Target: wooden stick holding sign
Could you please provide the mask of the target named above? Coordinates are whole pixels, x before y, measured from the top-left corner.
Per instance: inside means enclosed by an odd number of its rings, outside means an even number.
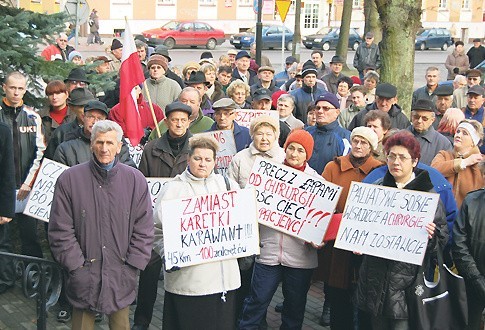
[[[255,186],[257,193],[258,215],[259,223],[287,234],[318,245],[321,244],[342,190],[341,187],[325,180],[321,177],[312,176],[287,166],[257,157],[248,179],[248,186]]]
[[[69,167],[46,158],[44,158],[41,165],[36,179],[31,191],[23,213],[30,216],[48,223],[50,215],[50,211],[56,182],[61,173],[68,169]]]
[[[216,155],[216,167],[221,174],[226,174],[228,167],[234,156],[237,152],[234,136],[232,130],[216,130],[218,131],[213,131],[195,134],[198,135],[208,135],[214,137],[218,141],[219,149]]]
[[[276,119],[279,120],[279,112],[274,110],[266,110],[244,109],[238,109],[237,111],[237,115],[235,119],[236,122],[241,126],[248,127],[249,129],[251,120],[258,117],[263,115],[267,115]]]
[[[439,194],[410,190],[400,189],[362,183],[352,182],[334,247],[346,250],[355,251],[374,256],[420,265],[422,264],[428,241],[428,236],[425,226],[434,220],[439,198]]]
[[[166,268],[170,269],[174,266],[181,267],[259,254],[259,234],[256,217],[256,210],[255,193],[253,188],[238,190],[226,191],[213,194],[187,197],[180,199],[161,201],[164,251]]]

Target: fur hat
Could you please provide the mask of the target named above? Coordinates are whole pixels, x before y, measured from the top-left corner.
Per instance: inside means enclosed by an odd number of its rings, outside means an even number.
[[[311,157],[313,152],[314,144],[314,140],[310,133],[302,129],[296,129],[291,132],[288,136],[284,145],[284,147],[285,151],[290,144],[294,142],[300,144],[305,149],[306,153],[306,161],[308,161]]]

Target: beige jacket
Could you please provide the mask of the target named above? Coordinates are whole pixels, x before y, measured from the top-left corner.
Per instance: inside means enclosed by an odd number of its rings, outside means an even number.
[[[169,273],[165,273],[164,287],[166,291],[176,294],[190,296],[197,296],[224,293],[228,291],[234,290],[240,287],[240,275],[237,259],[230,259],[222,261],[218,261],[191,266],[184,267],[179,270]],[[185,197],[225,191],[227,190],[226,184],[222,175],[212,173],[208,178],[204,179],[194,177],[187,168],[183,173],[178,175],[171,181],[165,184],[160,192],[154,212],[154,219],[156,227],[161,227],[161,216],[162,212],[161,201],[166,200],[177,199]],[[161,236],[155,234],[154,249],[163,256],[163,230]],[[231,190],[239,189],[238,185],[232,180],[230,180]]]

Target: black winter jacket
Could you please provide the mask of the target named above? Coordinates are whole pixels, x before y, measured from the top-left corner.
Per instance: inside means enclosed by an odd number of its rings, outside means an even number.
[[[405,129],[411,125],[410,121],[402,111],[401,107],[395,103],[388,112],[391,122],[391,128]],[[362,110],[354,117],[348,127],[348,130],[352,131],[356,127],[365,126],[364,119],[365,116],[369,111],[378,109],[375,102],[368,105]]]
[[[355,298],[358,308],[374,316],[381,316],[392,319],[408,319],[408,312],[405,291],[413,283],[418,271],[419,266],[408,263],[391,260],[373,256],[365,255],[361,265]],[[448,234],[445,210],[443,205],[440,200],[435,216],[434,221],[436,225],[436,229],[434,237],[429,240],[426,253],[427,255],[435,250],[437,241],[441,242],[441,246],[445,246],[448,240]],[[403,188],[403,189],[434,192],[433,185],[430,180],[428,172],[424,170],[415,169],[416,178]],[[395,181],[392,175],[388,171],[383,178],[377,181],[376,184],[392,187],[396,187]]]

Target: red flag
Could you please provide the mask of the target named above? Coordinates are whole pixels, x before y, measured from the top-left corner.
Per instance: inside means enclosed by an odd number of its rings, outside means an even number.
[[[134,146],[138,145],[144,133],[138,108],[134,87],[144,82],[145,79],[132,34],[127,20],[126,22],[124,36],[124,41],[122,53],[122,61],[120,71],[120,111],[123,118],[125,118],[126,128],[124,133],[125,137],[129,138],[132,145]]]

